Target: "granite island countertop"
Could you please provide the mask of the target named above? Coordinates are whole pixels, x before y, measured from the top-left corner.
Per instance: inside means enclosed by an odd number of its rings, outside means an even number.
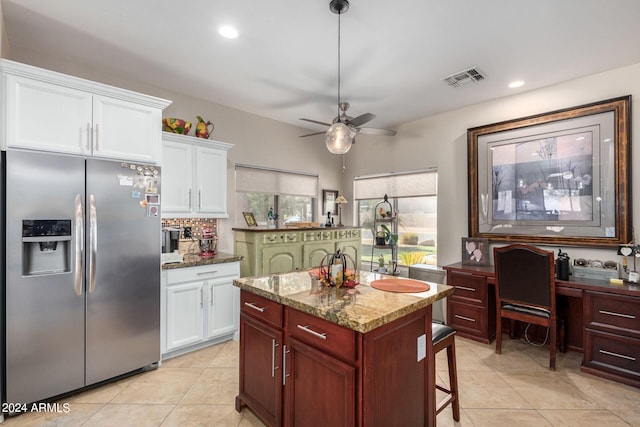
[[[320,283],[315,274],[316,269],[264,276],[248,277],[234,280],[234,285],[242,289],[281,304],[307,313],[361,333],[366,333],[429,305],[453,293],[455,289],[451,286],[427,282],[430,286],[430,290],[420,293],[400,293],[383,291],[373,288],[369,285],[373,280],[398,277],[363,271],[359,272],[359,284],[354,288],[336,287],[327,287]]]
[[[241,261],[244,257],[231,254],[223,253],[218,253],[213,257],[201,257],[196,254],[184,254],[184,262],[162,264],[162,268],[163,270],[193,267],[207,265]]]

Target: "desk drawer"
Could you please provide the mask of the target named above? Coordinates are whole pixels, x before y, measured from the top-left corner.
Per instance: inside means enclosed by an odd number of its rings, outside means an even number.
[[[200,266],[180,268],[166,270],[167,274],[167,283],[170,285],[180,283],[214,279],[221,277],[239,277],[239,262],[231,262],[229,263],[220,263]]]
[[[241,308],[241,312],[259,320],[269,323],[278,328],[282,328],[283,324],[283,306],[275,302],[243,290],[241,290],[240,300]]]
[[[640,340],[609,333],[594,330],[586,328],[585,333],[585,360],[584,365],[598,370],[609,371],[636,381],[640,380]]]
[[[355,361],[357,356],[356,351],[356,332],[352,330],[291,308],[287,308],[287,334],[324,352],[331,354],[340,359],[347,361]]]
[[[464,301],[485,306],[487,298],[487,287],[486,278],[482,276],[477,276],[469,273],[455,272],[451,271],[448,275],[447,280],[447,284],[455,287],[454,293],[450,298],[457,300]]]
[[[601,329],[616,333],[640,338],[640,298],[616,295],[594,292],[585,292],[584,308],[585,318],[585,327]]]
[[[487,337],[487,310],[481,307],[452,300],[448,298],[447,312],[448,324],[458,331],[482,338]]]

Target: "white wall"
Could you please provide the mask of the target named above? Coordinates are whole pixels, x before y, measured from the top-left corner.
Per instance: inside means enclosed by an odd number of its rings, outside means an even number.
[[[419,169],[434,166],[438,168],[438,264],[443,265],[460,261],[460,238],[468,235],[466,130],[469,128],[632,94],[632,166],[640,165],[640,154],[638,144],[640,132],[640,108],[635,108],[636,100],[640,98],[640,64],[631,66],[508,97],[429,117],[405,124],[398,128],[398,134],[394,139],[379,137],[366,140],[362,137],[347,155],[347,169],[343,178],[343,186],[347,199],[352,200],[351,182],[354,176],[385,172]],[[580,258],[621,261],[613,249],[592,249],[563,247],[572,259]],[[632,188],[640,188],[640,170],[632,167]],[[632,204],[633,211],[640,212],[640,197],[635,197]],[[640,222],[637,217],[633,221],[634,229],[640,230]],[[348,221],[353,217],[353,211],[349,210]],[[462,87],[451,90],[466,90]]]
[[[343,211],[343,223],[353,225],[353,204],[352,177],[366,174],[421,169],[434,166],[438,168],[438,264],[443,265],[460,261],[460,238],[468,235],[467,214],[467,181],[466,130],[469,128],[631,94],[633,98],[640,97],[640,64],[619,69],[508,97],[421,119],[400,126],[396,138],[360,135],[357,142],[345,157],[346,171],[342,171],[342,158],[328,153],[321,138],[297,138],[306,130],[219,105],[214,102],[182,95],[177,87],[171,90],[153,87],[140,82],[133,82],[117,76],[37,53],[13,49],[10,59],[173,100],[163,117],[178,117],[194,121],[196,113],[215,123],[214,139],[236,144],[229,153],[229,204],[232,217],[219,223],[221,237],[220,250],[232,251],[232,228],[235,218],[234,183],[232,169],[234,163],[252,164],[292,170],[312,172],[320,174],[320,189],[339,189],[350,202]],[[589,259],[619,260],[613,249],[592,249],[563,247],[572,259],[581,257]],[[640,111],[632,106],[632,164],[639,164],[640,154],[636,148],[640,126]],[[640,170],[632,171],[632,188],[640,188]],[[634,198],[633,210],[637,212],[640,207],[640,198]],[[638,228],[639,220],[633,219],[634,228]]]

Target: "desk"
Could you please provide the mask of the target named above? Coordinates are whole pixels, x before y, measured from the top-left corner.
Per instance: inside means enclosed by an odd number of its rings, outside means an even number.
[[[640,387],[640,285],[630,284],[615,285],[604,280],[573,278],[567,281],[556,280],[557,309],[560,347],[583,353],[582,371],[631,385]],[[469,266],[458,263],[443,267],[447,272],[447,283],[455,288],[454,294],[447,298],[447,323],[456,329],[459,335],[488,344],[495,338],[496,307],[495,302],[495,274],[493,266]]]

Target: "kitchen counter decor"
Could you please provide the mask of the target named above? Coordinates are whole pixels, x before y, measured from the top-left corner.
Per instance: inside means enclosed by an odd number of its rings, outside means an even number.
[[[347,254],[342,253],[339,248],[335,253],[326,255],[322,260],[320,265],[319,278],[322,284],[326,286],[345,287],[353,288],[358,284],[355,269],[356,264],[352,257]]]

